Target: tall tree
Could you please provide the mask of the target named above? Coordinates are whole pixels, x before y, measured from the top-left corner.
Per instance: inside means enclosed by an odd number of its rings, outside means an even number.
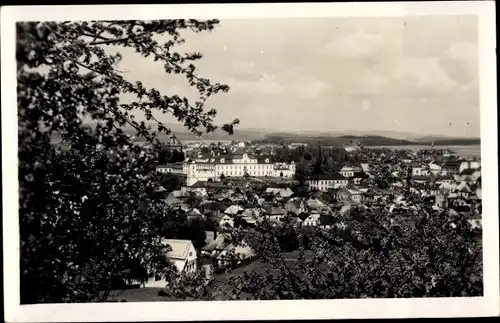
[[[215,109],[205,110],[205,102],[212,95],[230,90],[227,85],[211,82],[198,74],[193,62],[201,58],[202,53],[178,53],[175,46],[184,43],[181,31],[201,32],[213,30],[219,21],[175,20],[156,21],[24,22],[17,24],[17,76],[19,140],[19,161],[21,252],[21,303],[89,301],[99,299],[100,291],[113,279],[144,279],[144,273],[159,272],[168,276],[168,265],[164,261],[164,248],[150,226],[155,218],[164,216],[164,202],[149,199],[149,190],[157,185],[158,178],[153,169],[158,150],[149,151],[135,145],[131,137],[122,130],[126,126],[133,128],[137,135],[158,146],[157,133],[169,134],[170,130],[156,118],[155,114],[170,114],[193,133],[213,132],[217,127],[214,123]],[[148,88],[139,80],[127,80],[117,67],[122,57],[119,50],[132,48],[139,57],[156,61],[165,73],[183,75],[189,84],[198,90],[199,98],[195,103],[178,95],[168,96],[153,88]],[[136,121],[133,115],[139,111],[156,126]],[[238,119],[221,127],[231,135]],[[57,134],[62,141],[62,147],[50,140]],[[127,104],[121,100],[124,94],[133,99]],[[92,127],[85,124],[84,119],[93,120]],[[147,207],[140,207],[145,200]]]

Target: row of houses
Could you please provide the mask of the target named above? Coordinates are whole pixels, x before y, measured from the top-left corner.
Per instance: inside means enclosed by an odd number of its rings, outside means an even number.
[[[406,201],[402,189],[408,185],[402,165],[384,163],[386,156],[378,156],[370,164],[346,165],[333,175],[317,175],[307,179],[306,184],[311,191],[308,197],[295,196],[294,191],[289,187],[271,184],[264,178],[260,184],[265,187],[258,190],[250,178],[236,183],[237,178],[243,179],[247,173],[250,177],[259,177],[262,171],[266,177],[292,177],[295,172],[294,163],[286,164],[275,163],[271,156],[255,156],[244,153],[240,154],[209,156],[199,156],[178,164],[159,166],[157,171],[162,172],[186,175],[189,180],[180,190],[169,192],[165,199],[168,205],[182,210],[188,219],[202,218],[209,219],[217,223],[217,229],[206,233],[206,245],[195,253],[188,242],[180,243],[173,241],[176,251],[168,255],[178,263],[179,270],[189,271],[204,268],[217,268],[232,265],[235,260],[238,265],[254,258],[255,254],[249,246],[236,244],[231,241],[231,232],[233,228],[241,226],[255,226],[261,221],[267,220],[276,225],[290,222],[296,225],[325,228],[332,226],[344,214],[354,207],[382,207],[389,213],[407,212],[418,208],[410,201]],[[410,173],[412,178],[410,190],[432,200],[436,209],[454,208],[459,212],[481,214],[481,170],[479,162],[456,159],[425,162],[412,155],[405,164],[412,166]],[[378,189],[373,186],[373,178],[383,164],[388,167],[396,180],[386,189]],[[187,201],[194,195],[202,201],[195,207]],[[228,181],[219,181],[221,175],[227,176]],[[154,280],[151,284],[162,284],[160,280]],[[197,265],[192,265],[195,256]]]

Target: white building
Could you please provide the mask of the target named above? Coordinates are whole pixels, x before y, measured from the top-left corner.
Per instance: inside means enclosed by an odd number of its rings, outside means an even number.
[[[437,175],[442,173],[443,171],[441,166],[442,164],[438,162],[434,161],[430,163],[429,164],[429,170],[433,175]]]
[[[272,176],[275,177],[287,178],[291,178],[294,176],[295,172],[295,165],[293,161],[290,164],[286,163],[275,163],[274,165],[273,172]]]
[[[191,240],[163,239],[162,244],[170,246],[171,250],[165,255],[173,264],[179,273],[194,273],[197,269],[197,252]],[[158,275],[154,276],[150,280],[143,284],[143,287],[165,287],[167,282],[166,282],[165,278]]]
[[[318,176],[314,176],[306,180],[306,183],[311,191],[314,189],[321,191],[326,191],[330,189],[335,189],[340,187],[344,187],[348,185],[348,179],[340,174],[335,174],[330,176],[326,175]]]
[[[320,214],[316,213],[311,213],[303,222],[302,226],[318,226],[320,222]]]
[[[430,171],[426,166],[415,164],[416,165],[412,165],[412,176],[430,176],[431,172]]]
[[[234,221],[233,216],[231,216],[227,214],[225,214],[221,219],[219,222],[219,227],[223,229],[225,228],[234,227]]]
[[[293,162],[289,164],[279,163],[273,163],[270,156],[250,156],[246,153],[242,154],[211,156],[185,161],[184,166],[187,177],[186,184],[189,186],[199,181],[219,181],[221,176],[230,177],[242,177],[246,175],[252,176],[285,177],[293,176],[295,172],[295,165]]]
[[[156,168],[157,171],[161,173],[184,174],[183,173],[183,163],[169,163],[171,164],[162,165],[158,165]]]
[[[348,178],[353,177],[362,173],[363,172],[363,168],[362,167],[354,166],[345,166],[340,170],[340,174],[343,176]]]
[[[461,173],[465,170],[470,169],[478,169],[481,167],[481,163],[478,161],[464,161],[460,163],[459,169],[459,173]]]

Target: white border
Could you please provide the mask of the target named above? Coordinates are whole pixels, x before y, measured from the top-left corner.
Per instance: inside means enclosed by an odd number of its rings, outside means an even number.
[[[4,285],[5,321],[35,322],[140,321],[225,320],[283,319],[376,318],[422,317],[465,317],[498,315],[499,293],[498,205],[496,113],[495,8],[493,1],[452,2],[344,3],[273,4],[173,5],[101,6],[59,6],[3,7],[1,13],[2,140],[3,204]],[[223,19],[297,17],[366,16],[402,16],[415,14],[422,15],[479,15],[479,50],[482,158],[483,180],[483,199],[488,202],[483,204],[485,297],[476,298],[328,300],[314,301],[193,302],[180,302],[87,304],[19,305],[18,205],[17,180],[17,134],[15,36],[15,21],[24,20],[156,19],[173,18],[216,18]]]

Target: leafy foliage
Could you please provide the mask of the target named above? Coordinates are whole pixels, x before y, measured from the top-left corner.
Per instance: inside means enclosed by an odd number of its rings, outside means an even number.
[[[338,218],[331,228],[318,228],[308,233],[306,228],[295,227],[299,248],[293,255],[287,254],[274,227],[265,223],[251,233],[245,233],[246,239],[256,251],[261,262],[266,265],[267,270],[246,272],[231,279],[231,285],[238,299],[318,299],[380,297],[386,298],[403,297],[445,297],[478,296],[483,294],[482,275],[482,249],[475,233],[471,231],[469,223],[462,217],[455,217],[434,211],[429,205],[415,196],[408,195],[407,198],[420,207],[394,216],[379,208],[354,208],[342,218]],[[288,230],[286,225],[281,233]]]
[[[174,47],[185,42],[180,31],[204,32],[213,30],[218,20],[166,20],[160,21],[22,22],[17,25],[17,60],[19,144],[20,223],[21,233],[21,303],[86,301],[99,300],[99,291],[115,280],[144,279],[149,273],[163,271],[166,276],[171,269],[164,259],[164,248],[150,223],[166,215],[163,201],[150,198],[150,193],[159,181],[153,165],[158,159],[160,143],[154,137],[159,133],[169,134],[170,130],[155,118],[155,113],[171,115],[195,134],[215,131],[216,110],[204,110],[205,101],[212,95],[230,90],[227,85],[212,82],[198,75],[192,62],[202,58],[202,53],[178,53]],[[145,87],[141,80],[127,80],[117,68],[121,56],[118,50],[131,47],[142,58],[157,61],[166,73],[183,75],[189,84],[198,90],[199,98],[196,102],[175,95],[166,97],[156,89]],[[135,128],[137,137],[144,138],[153,144],[153,150],[147,150],[134,144],[133,139],[122,130],[124,126]],[[156,130],[148,123],[135,121],[135,112],[143,113],[147,120],[156,123]],[[238,120],[222,126],[222,130],[231,133]],[[120,101],[123,95],[136,99],[127,104]],[[56,135],[62,140],[62,145],[52,142]],[[85,119],[92,119],[92,127],[85,123]]]

